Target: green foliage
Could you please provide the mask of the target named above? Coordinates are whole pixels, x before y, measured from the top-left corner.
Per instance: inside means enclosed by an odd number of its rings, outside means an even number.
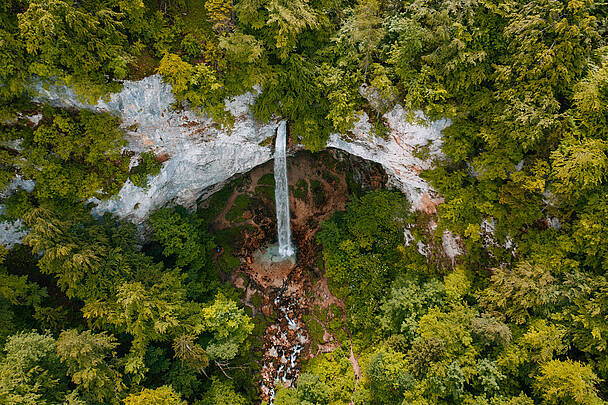
[[[380,12],[381,2],[376,0],[370,1],[358,1],[353,14],[352,21],[347,22],[347,26],[351,27],[351,41],[357,46],[359,53],[362,55],[361,64],[366,76],[370,65],[373,52],[377,50],[378,46],[384,35],[384,28],[381,21]]]
[[[238,307],[235,302],[228,299],[221,293],[215,297],[213,304],[202,309],[203,323],[205,330],[213,334],[213,337],[206,350],[210,358],[217,360],[224,361],[233,359],[238,353],[239,348],[253,329],[254,325],[250,318],[245,313],[243,309]]]
[[[57,356],[54,337],[48,335],[44,335],[34,332],[22,332],[9,338],[3,348],[4,354],[0,364],[0,399],[3,403],[36,404],[48,404],[61,402],[66,395],[68,387],[65,378],[65,370],[61,365]]]
[[[411,375],[407,371],[404,353],[389,351],[380,351],[372,357],[367,367],[367,377],[369,381],[369,387],[372,394],[373,403],[382,404],[400,404],[405,391],[413,385],[414,381]]]
[[[350,352],[347,344],[336,349],[330,353],[324,353],[320,354],[306,363],[303,375],[308,374],[309,385],[317,389],[324,397],[329,394],[330,403],[343,404],[347,404],[351,401],[353,391],[355,391],[355,377],[352,366],[349,360]],[[278,398],[284,395],[289,396],[299,397],[298,393],[289,393],[282,390],[277,395]]]
[[[131,394],[124,399],[124,405],[145,405],[149,404],[170,405],[187,405],[186,401],[181,400],[179,393],[174,391],[171,386],[162,386],[155,389],[144,389],[138,393]]]
[[[418,336],[416,331],[418,322],[421,316],[425,314],[429,308],[441,305],[445,294],[443,284],[437,280],[432,280],[428,282],[422,283],[401,279],[397,279],[393,284],[389,296],[382,305],[382,313],[380,320],[382,327],[393,334],[400,334],[405,337],[406,341],[410,343]]]
[[[598,404],[605,403],[598,396],[594,386],[598,381],[598,379],[589,366],[585,366],[577,362],[553,360],[541,366],[541,370],[540,374],[535,381],[535,387],[540,393],[546,404]]]
[[[24,242],[32,248],[33,252],[43,254],[38,263],[41,272],[56,276],[58,286],[70,297],[78,297],[82,299],[89,296],[108,294],[114,290],[113,277],[117,275],[124,275],[124,269],[117,266],[118,262],[110,263],[106,261],[110,248],[105,243],[112,234],[104,234],[102,225],[93,224],[90,214],[86,214],[82,208],[76,208],[70,215],[45,208],[39,207],[29,212],[25,217],[25,222],[30,228],[30,232]],[[85,225],[82,230],[75,227],[79,223]],[[121,258],[120,252],[116,252],[115,260]],[[128,226],[120,231],[129,231]]]
[[[243,396],[236,392],[233,383],[215,378],[212,381],[210,389],[205,392],[205,398],[195,404],[199,405],[244,405],[248,403]]]
[[[330,403],[330,389],[318,376],[311,374],[304,373],[299,376],[296,390],[288,390],[283,387],[279,387],[274,403],[278,405],[292,405],[305,404],[326,405]]]
[[[492,282],[488,289],[484,290],[481,299],[481,304],[486,304],[487,308],[501,318],[505,318],[516,323],[524,323],[534,314],[547,316],[557,302],[559,292],[556,280],[544,266],[540,265],[535,266],[526,262],[521,262],[514,270],[498,269],[492,277]]]
[[[132,350],[137,356],[142,357],[149,342],[166,340],[174,333],[183,328],[190,332],[198,322],[191,319],[200,313],[200,309],[195,305],[189,304],[186,299],[186,291],[182,281],[184,277],[175,271],[166,271],[160,275],[159,279],[150,285],[146,285],[140,281],[131,281],[125,282],[118,286],[114,300],[88,302],[83,309],[84,317],[94,319],[99,323],[109,324],[133,336]]]
[[[215,31],[222,33],[230,30],[233,25],[231,17],[233,13],[232,3],[226,0],[207,0],[205,3],[205,7],[209,19],[212,24]]]
[[[92,197],[107,198],[117,193],[128,176],[128,158],[122,154],[121,149],[126,143],[123,137],[123,131],[119,128],[120,120],[106,113],[98,114],[84,110],[71,114],[65,111],[55,110],[47,110],[45,117],[34,131],[23,125],[13,127],[4,125],[0,129],[7,139],[19,139],[23,148],[14,160],[2,163],[10,163],[14,170],[21,171],[25,177],[36,181],[35,195],[40,199],[62,198],[82,201]]]
[[[184,364],[188,367],[198,371],[204,370],[209,364],[209,359],[205,351],[195,340],[193,336],[183,335],[176,338],[173,342],[173,349],[176,357]]]
[[[212,261],[211,251],[215,246],[215,242],[198,219],[193,215],[188,215],[184,209],[172,209],[164,208],[153,213],[150,218],[150,223],[154,231],[154,239],[163,246],[163,255],[172,261],[168,261],[187,271],[188,295],[202,301],[206,300],[210,291],[214,291],[219,285],[219,276],[215,265]]]
[[[72,382],[78,386],[81,393],[81,398],[101,402],[105,401],[112,402],[117,402],[117,396],[124,388],[121,378],[121,374],[108,361],[108,357],[114,357],[114,350],[117,345],[115,337],[103,333],[95,334],[88,330],[80,333],[72,329],[61,333],[56,343],[58,356],[62,363],[67,366],[67,373],[71,376]]]
[[[200,227],[192,216],[187,215],[183,209],[180,210],[164,208],[154,212],[150,219],[150,222],[155,232],[154,237],[163,247],[163,255],[168,256],[176,255],[176,266],[183,267],[189,266],[197,270],[201,270],[210,263],[209,250],[214,246],[210,236]]]
[[[320,72],[322,79],[323,90],[326,92],[329,103],[329,110],[326,118],[332,122],[333,128],[341,133],[346,133],[352,129],[358,117],[355,111],[360,102],[357,90],[357,86],[359,78],[355,72],[351,72],[331,66],[326,63],[321,66]]]
[[[267,35],[268,39],[272,41],[269,45],[277,49],[279,55],[283,60],[295,47],[297,42],[298,36],[308,29],[315,29],[320,27],[322,18],[307,0],[286,1],[276,0],[265,0],[261,1],[251,0],[247,0],[239,3],[236,11],[240,23],[247,27],[258,29],[265,26],[268,31]]]
[[[162,165],[155,157],[154,153],[150,152],[145,152],[141,154],[139,163],[135,166],[131,168],[129,177],[133,184],[138,187],[144,188],[148,188],[148,175],[154,176],[160,173]]]
[[[509,344],[511,340],[512,335],[511,331],[507,325],[486,314],[481,314],[483,316],[474,318],[471,323],[472,336],[476,339],[483,345],[489,347],[501,348]]]
[[[222,82],[213,68],[204,64],[193,65],[184,61],[177,54],[167,53],[162,59],[158,68],[158,72],[163,76],[164,80],[172,85],[173,91],[179,101],[187,101],[192,108],[202,110],[221,122],[229,123],[231,120],[231,114],[225,110],[224,99],[227,95]]]
[[[140,188],[161,168],[152,153],[145,153],[131,171],[119,120],[107,114],[53,109],[30,102],[37,86],[64,82],[89,102],[120,87],[119,79],[141,78],[157,70],[176,93],[177,108],[190,107],[228,126],[233,120],[223,101],[256,87],[253,111],[257,120],[288,119],[292,138],[312,150],[323,149],[331,132],[348,133],[365,110],[377,136],[389,135],[382,116],[398,102],[417,120],[425,121],[413,111],[422,110],[428,118],[450,118],[451,126],[443,131],[442,153],[424,176],[445,200],[434,217],[412,231],[433,249],[446,228],[459,235],[466,251],[442,280],[434,275],[435,257],[421,258],[414,246],[404,247],[403,228],[413,220],[404,196],[386,191],[360,195],[324,224],[319,235],[331,290],[345,301],[345,323],[322,312],[315,313],[343,346],[309,361],[294,389],[280,389],[275,403],[553,404],[598,403],[608,396],[607,324],[608,214],[606,175],[608,168],[608,80],[605,6],[595,1],[440,1],[243,0],[233,3],[224,0],[128,1],[6,0],[0,8],[0,192],[18,175],[37,182],[33,194],[20,190],[2,200],[4,220],[23,219],[30,232],[23,245],[13,249],[0,269],[0,403],[115,403],[128,393],[124,403],[214,403],[246,404],[253,396],[252,354],[248,352],[253,323],[236,301],[219,292],[221,284],[211,251],[217,243],[227,249],[217,262],[225,272],[241,264],[229,246],[247,226],[209,233],[209,222],[223,210],[231,190],[217,196],[196,216],[181,209],[161,209],[150,217],[152,240],[139,247],[134,227],[108,217],[94,219],[83,201],[114,196],[128,178]],[[326,204],[329,190],[316,180],[294,186],[294,197],[311,197],[315,208]],[[255,190],[274,199],[272,175],[261,178]],[[324,327],[307,316],[313,345],[320,341]],[[248,203],[239,196],[227,219],[240,219]],[[350,348],[364,372],[355,384]],[[37,126],[23,118],[40,111],[44,117]],[[38,334],[33,328],[50,329],[60,335]],[[258,314],[258,336],[266,324]]]
[[[32,0],[24,13],[19,14],[19,31],[27,52],[33,59],[28,68],[28,73],[44,79],[60,78],[64,83],[74,86],[82,95],[92,101],[96,100],[104,91],[108,78],[124,79],[127,75],[127,64],[131,60],[126,51],[126,36],[121,25],[123,14],[116,12],[109,8],[97,8],[88,10],[74,6],[71,2],[60,0]]]
[[[256,118],[262,121],[268,121],[273,115],[280,115],[292,121],[291,132],[301,140],[306,147],[312,151],[317,151],[323,148],[330,134],[331,126],[326,113],[327,100],[324,95],[322,86],[318,82],[319,70],[312,61],[298,54],[287,55],[282,65],[274,66],[270,79],[265,85],[263,92],[259,95],[254,106],[254,113]]]
[[[374,318],[378,313],[384,295],[384,291],[395,276],[398,259],[397,248],[403,241],[403,227],[407,218],[408,206],[406,199],[402,195],[385,191],[372,192],[350,202],[347,206],[346,212],[337,212],[330,221],[324,223],[322,230],[317,236],[324,249],[324,256],[329,280],[333,289],[345,298],[349,320],[358,330],[374,326]]]

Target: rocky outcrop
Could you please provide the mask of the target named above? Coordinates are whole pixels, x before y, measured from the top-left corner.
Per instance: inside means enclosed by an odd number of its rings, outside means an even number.
[[[271,148],[259,144],[273,134],[277,123],[262,125],[254,120],[249,108],[255,99],[255,94],[249,93],[227,100],[227,107],[235,118],[234,128],[223,128],[211,119],[187,110],[176,111],[171,107],[175,100],[170,86],[162,82],[160,76],[155,75],[136,82],[125,82],[122,91],[111,95],[108,101],[101,100],[95,105],[89,105],[80,101],[70,88],[61,87],[39,88],[39,99],[64,107],[86,108],[99,111],[108,111],[121,116],[129,143],[128,149],[138,152],[150,150],[166,159],[159,174],[149,180],[147,190],[137,187],[128,181],[113,199],[96,203],[95,213],[111,212],[140,224],[152,210],[172,201],[185,206],[193,206],[197,199],[235,174],[244,172],[269,160],[272,156]]]
[[[162,82],[160,76],[154,75],[137,82],[125,82],[122,92],[111,95],[108,101],[101,100],[95,105],[89,105],[80,101],[71,89],[63,87],[38,88],[40,100],[45,100],[55,105],[113,112],[121,116],[129,141],[129,149],[138,152],[149,150],[168,157],[160,173],[149,181],[150,187],[144,190],[128,182],[113,200],[99,202],[95,211],[99,213],[109,211],[137,223],[142,222],[152,210],[172,201],[185,206],[193,206],[196,200],[235,174],[244,172],[272,158],[271,148],[260,144],[274,133],[277,123],[260,124],[253,119],[250,108],[255,99],[255,93],[247,93],[227,101],[227,107],[235,117],[234,128],[221,127],[209,118],[199,116],[188,110],[176,111],[171,108],[175,101],[170,86]],[[431,166],[430,161],[415,157],[414,152],[417,148],[432,156],[440,154],[441,132],[450,122],[441,120],[426,126],[409,123],[406,111],[398,105],[383,116],[389,130],[387,139],[374,136],[368,117],[363,112],[348,139],[334,133],[327,145],[384,165],[390,177],[390,183],[408,195],[414,208],[432,212],[440,200],[426,182],[417,175]]]
[[[433,122],[428,126],[410,123],[408,119],[408,114],[399,104],[383,116],[388,129],[388,133],[386,138],[375,136],[367,114],[363,112],[352,131],[353,136],[347,139],[339,134],[333,134],[328,142],[328,146],[339,149],[368,160],[376,162],[382,165],[389,176],[389,183],[404,192],[412,203],[413,208],[431,213],[435,213],[435,206],[442,201],[437,194],[419,174],[432,166],[432,158],[441,155],[441,131],[451,123],[447,120],[441,120]],[[418,113],[417,118],[421,120],[422,116]]]

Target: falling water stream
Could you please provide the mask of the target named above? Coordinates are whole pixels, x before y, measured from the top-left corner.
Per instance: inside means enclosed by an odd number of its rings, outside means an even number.
[[[276,185],[275,190],[275,195],[279,245],[278,250],[279,256],[286,257],[293,255],[294,251],[291,240],[290,229],[290,222],[289,201],[286,156],[286,121],[282,121],[279,125],[277,132],[275,147],[274,166],[274,172]]]
[[[285,285],[274,300],[274,307],[279,310],[279,316],[276,323],[268,327],[265,333],[267,356],[262,366],[262,381],[261,388],[262,398],[272,405],[275,398],[275,385],[282,384],[289,387],[294,383],[299,373],[299,356],[307,340],[301,320],[295,314],[297,298],[284,296]],[[278,235],[278,248],[272,248],[268,251],[272,261],[280,262],[291,261],[295,265],[294,250],[291,239],[290,224],[289,196],[286,159],[286,143],[287,133],[286,122],[282,121],[278,127],[276,139],[274,160],[275,194]]]

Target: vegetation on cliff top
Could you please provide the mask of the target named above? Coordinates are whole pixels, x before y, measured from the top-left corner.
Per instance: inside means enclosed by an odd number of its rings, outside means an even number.
[[[296,388],[279,390],[276,404],[335,403],[599,404],[608,399],[607,322],[608,218],[608,61],[606,4],[590,0],[292,0],[103,0],[4,0],[0,10],[0,190],[18,175],[36,183],[33,193],[19,191],[4,199],[3,219],[21,219],[31,231],[22,244],[0,252],[0,403],[184,403],[247,403],[256,399],[254,370],[248,348],[254,324],[239,303],[234,288],[222,282],[210,255],[215,242],[205,218],[179,209],[161,209],[149,219],[152,242],[141,248],[133,226],[108,216],[92,218],[88,199],[113,197],[128,178],[139,187],[160,167],[152,155],[142,155],[139,166],[131,167],[119,121],[111,115],[59,109],[32,103],[33,83],[66,83],[89,102],[120,88],[120,81],[160,73],[172,87],[179,104],[210,115],[227,126],[232,120],[223,100],[260,85],[253,112],[261,122],[275,116],[290,120],[293,135],[311,150],[322,150],[331,131],[347,133],[364,111],[380,134],[384,133],[382,115],[399,102],[408,110],[423,110],[428,118],[449,117],[453,124],[444,131],[443,158],[424,175],[445,199],[435,217],[409,213],[404,196],[386,191],[360,196],[326,222],[319,238],[332,291],[344,300],[346,309],[342,347],[308,362]],[[437,247],[447,229],[458,235],[465,253],[447,267],[436,254],[422,255],[422,246]],[[351,344],[364,372],[358,382],[348,365]],[[408,245],[402,235],[406,226],[415,239]],[[37,125],[24,117],[42,112]]]

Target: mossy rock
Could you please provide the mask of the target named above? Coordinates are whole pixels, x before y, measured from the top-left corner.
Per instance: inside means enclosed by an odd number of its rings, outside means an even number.
[[[272,144],[273,138],[272,136],[271,136],[258,143],[259,146],[268,146]]]

